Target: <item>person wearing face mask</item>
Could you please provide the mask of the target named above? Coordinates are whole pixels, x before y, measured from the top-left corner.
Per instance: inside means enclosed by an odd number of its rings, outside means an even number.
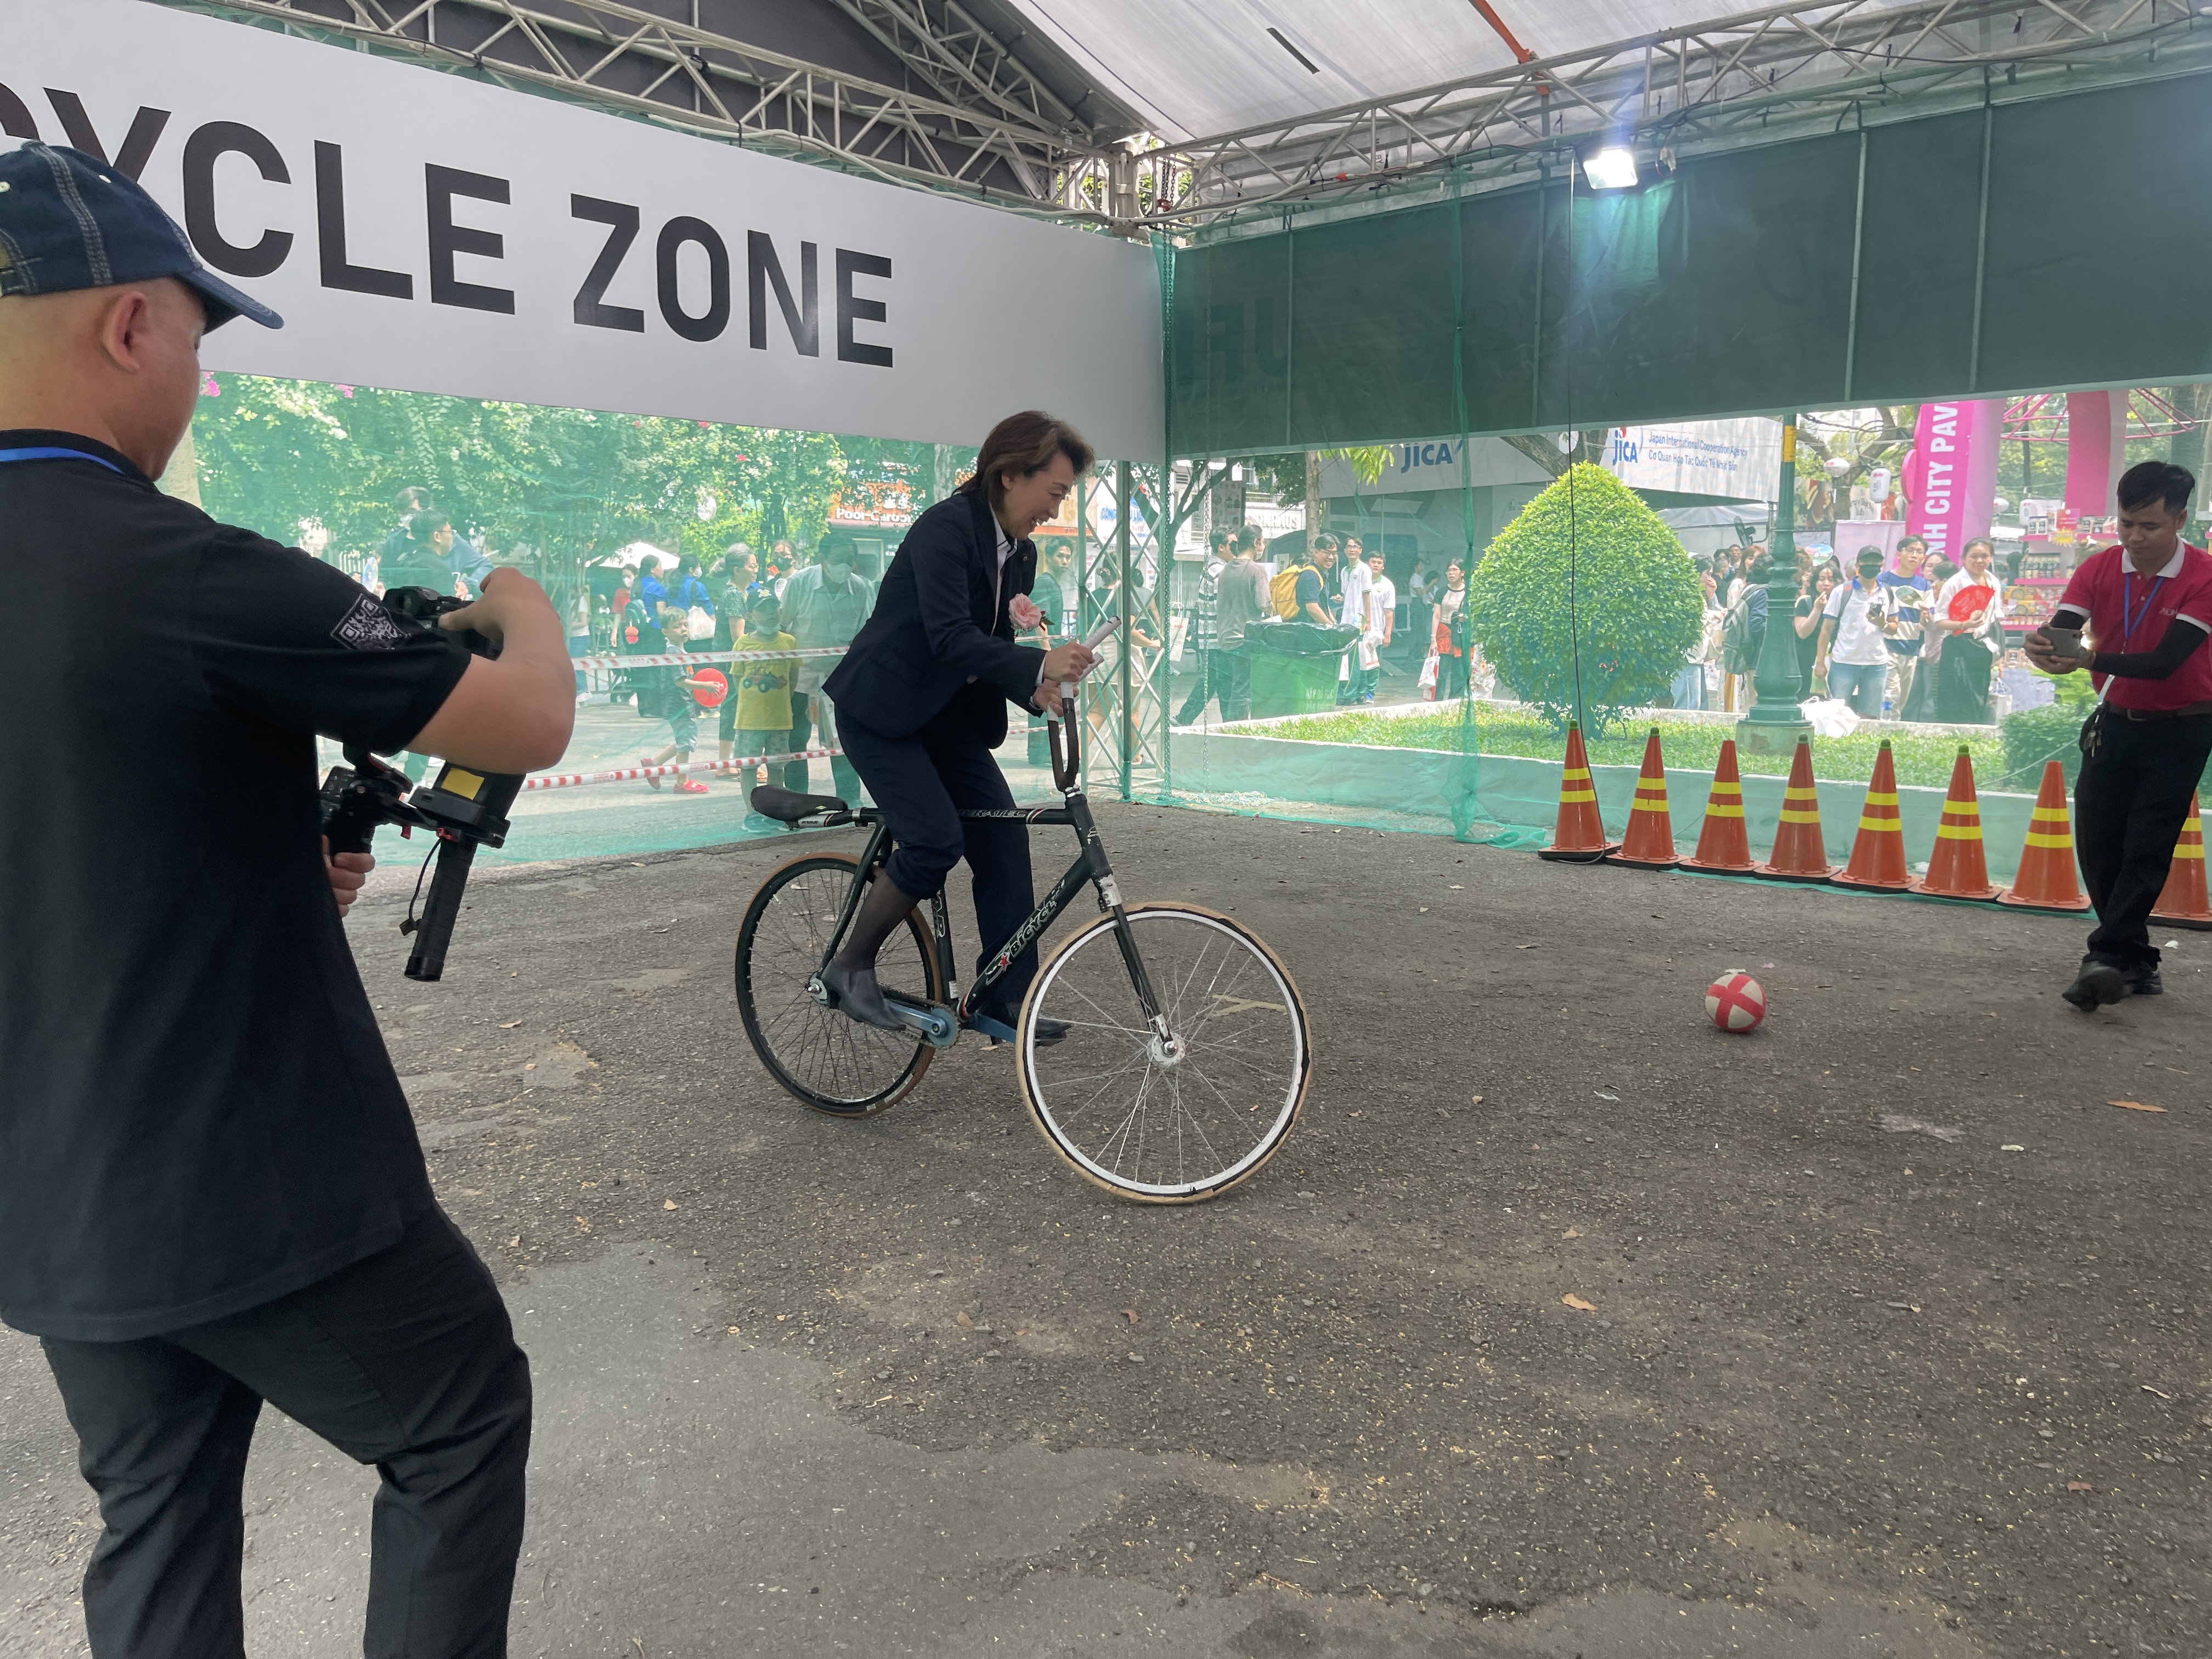
[[[884,1030],[902,1029],[884,1001],[873,969],[879,946],[916,905],[939,890],[957,861],[969,862],[980,939],[994,945],[1008,938],[1034,908],[1027,828],[1017,819],[962,820],[962,809],[1012,810],[1012,794],[991,752],[1006,740],[1009,703],[1060,717],[1061,684],[1080,678],[1097,659],[1079,641],[1042,649],[1016,644],[1017,615],[1037,609],[1027,598],[1038,568],[1030,532],[1055,516],[1095,452],[1072,425],[1035,410],[1002,419],[984,439],[972,478],[918,518],[898,547],[867,622],[824,684],[848,758],[889,822],[896,848],[874,878],[823,980],[841,1011]],[[1038,959],[1033,945],[993,987],[991,1002],[975,1011],[975,1024],[997,1041],[1008,1041]],[[1058,1041],[1066,1026],[1041,1020],[1036,1041]]]
[[[860,631],[876,602],[876,587],[857,573],[858,545],[850,532],[834,530],[824,535],[817,549],[818,562],[799,570],[788,580],[782,605],[782,628],[793,636],[798,649],[847,646]],[[808,749],[813,728],[818,727],[818,747],[838,748],[836,712],[822,684],[838,660],[834,655],[801,659],[793,690],[789,748],[795,751]],[[850,802],[859,800],[860,780],[849,759],[840,753],[830,763],[838,794]],[[806,786],[807,762],[786,763],[785,787],[803,793]]]

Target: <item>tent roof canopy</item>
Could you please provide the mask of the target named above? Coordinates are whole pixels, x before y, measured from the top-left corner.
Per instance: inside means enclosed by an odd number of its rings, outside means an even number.
[[[1537,152],[1629,131],[1648,149],[1769,142],[1798,131],[1926,113],[1932,100],[1973,101],[2001,75],[2008,91],[2042,76],[2164,76],[2212,49],[2212,23],[2175,0],[1765,0],[1730,10],[1725,0],[446,0],[401,6],[352,0],[164,0],[349,39],[720,137],[1074,222],[1173,231],[1274,202],[1352,201],[1444,167],[1513,170]]]

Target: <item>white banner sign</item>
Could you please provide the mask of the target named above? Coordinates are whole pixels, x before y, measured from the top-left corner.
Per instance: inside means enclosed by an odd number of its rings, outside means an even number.
[[[1779,483],[1781,422],[1768,417],[1611,428],[1602,464],[1629,487],[1741,500],[1771,501]]]
[[[1387,446],[1382,474],[1371,483],[1363,482],[1352,465],[1340,455],[1328,454],[1322,462],[1321,483],[1322,496],[1332,499],[1444,490],[1530,483],[1548,484],[1552,476],[1499,438],[1439,439]]]
[[[758,154],[450,74],[136,0],[0,0],[0,131],[93,149],[144,185],[186,228],[204,260],[286,316],[281,332],[237,321],[209,337],[205,361],[226,370],[505,400],[973,445],[1001,415],[1041,406],[1074,422],[1108,457],[1156,460],[1164,442],[1158,287],[1152,253],[1134,245]]]

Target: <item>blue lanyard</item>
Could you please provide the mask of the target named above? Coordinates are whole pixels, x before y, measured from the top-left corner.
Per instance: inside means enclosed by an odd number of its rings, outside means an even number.
[[[2153,581],[2140,613],[2132,609],[2129,595],[2133,574],[2123,566],[2123,607],[2124,626],[2122,651],[2133,650],[2132,636],[2139,622],[2146,622],[2149,619],[2156,596],[2166,578],[2162,574]]]
[[[126,476],[121,468],[99,456],[76,449],[57,447],[37,447],[0,450],[0,464],[34,460],[72,459],[90,461],[121,476]]]

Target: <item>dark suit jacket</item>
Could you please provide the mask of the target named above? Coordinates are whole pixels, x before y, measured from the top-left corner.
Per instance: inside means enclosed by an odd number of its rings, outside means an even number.
[[[1035,697],[1043,653],[1015,644],[1006,608],[1014,595],[1030,593],[1036,571],[1036,550],[1028,539],[1020,542],[1006,564],[994,610],[997,532],[987,500],[979,494],[957,494],[927,510],[910,527],[883,580],[874,610],[823,686],[839,713],[889,738],[908,737],[960,696],[979,732],[994,748],[1006,735],[1008,701],[1028,707]]]

